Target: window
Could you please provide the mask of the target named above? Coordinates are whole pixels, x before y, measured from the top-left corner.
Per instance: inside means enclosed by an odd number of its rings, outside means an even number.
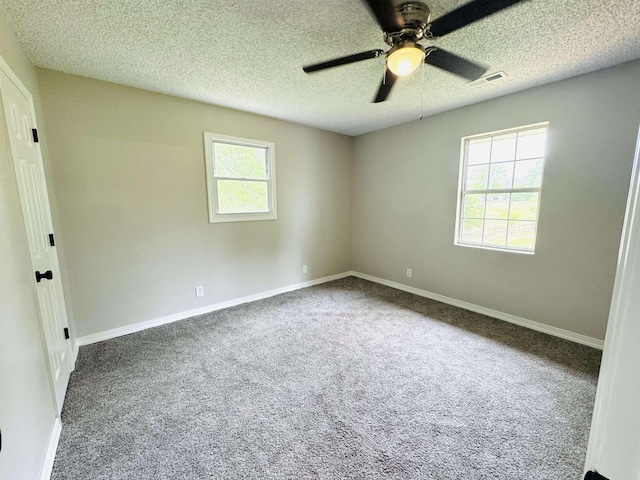
[[[534,253],[540,202],[548,123],[463,138],[455,244],[530,253]]]
[[[204,134],[210,223],[264,220],[276,219],[275,166],[275,147],[273,143],[206,133]]]

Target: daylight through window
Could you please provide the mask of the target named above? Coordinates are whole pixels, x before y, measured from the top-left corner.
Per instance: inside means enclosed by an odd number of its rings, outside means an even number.
[[[547,123],[489,134],[463,138],[463,146],[456,235],[456,244],[462,245],[479,246],[532,253],[535,248],[547,133]]]
[[[209,215],[211,223],[256,220],[268,220],[276,218],[275,191],[275,169],[274,144],[272,143],[205,133],[205,148],[207,164],[207,179],[209,199]]]

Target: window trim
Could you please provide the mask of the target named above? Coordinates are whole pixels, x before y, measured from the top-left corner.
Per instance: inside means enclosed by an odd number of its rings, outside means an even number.
[[[455,246],[529,255],[534,255],[538,237],[538,231],[544,174],[548,157],[548,145],[549,121],[537,123],[477,134],[462,137],[461,141],[456,213],[454,240]],[[536,129],[537,128],[547,128],[547,139],[543,159],[540,186],[533,188],[520,188],[485,190],[464,190],[464,184],[468,151],[467,146],[470,141],[477,139]],[[538,193],[538,206],[536,214],[535,225],[534,247],[531,249],[527,248],[471,243],[461,242],[461,234],[462,212],[465,194],[471,194],[476,193],[480,194],[521,193],[531,193]]]
[[[206,166],[207,198],[209,214],[209,223],[221,223],[251,221],[277,220],[276,194],[275,143],[264,141],[244,138],[206,132],[203,131]],[[264,148],[266,152],[266,160],[267,180],[219,177],[214,176],[214,157],[213,146],[215,142],[255,148]],[[217,180],[225,180],[267,182],[269,212],[230,213],[218,213],[218,199]]]

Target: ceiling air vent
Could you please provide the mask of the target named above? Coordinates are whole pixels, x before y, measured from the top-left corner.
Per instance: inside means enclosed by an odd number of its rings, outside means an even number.
[[[495,72],[484,76],[468,84],[471,86],[475,86],[493,82],[500,80],[506,77],[508,75],[503,71],[498,71],[500,72]]]

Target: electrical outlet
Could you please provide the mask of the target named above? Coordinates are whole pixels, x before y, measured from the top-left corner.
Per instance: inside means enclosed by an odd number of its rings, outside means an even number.
[[[413,277],[412,276],[412,269],[408,268],[406,270],[406,276],[409,278]]]
[[[305,274],[308,272],[308,269],[306,264],[302,266],[302,273]]]
[[[196,293],[196,297],[203,297],[204,295],[204,287],[202,286],[197,286],[195,289]]]

